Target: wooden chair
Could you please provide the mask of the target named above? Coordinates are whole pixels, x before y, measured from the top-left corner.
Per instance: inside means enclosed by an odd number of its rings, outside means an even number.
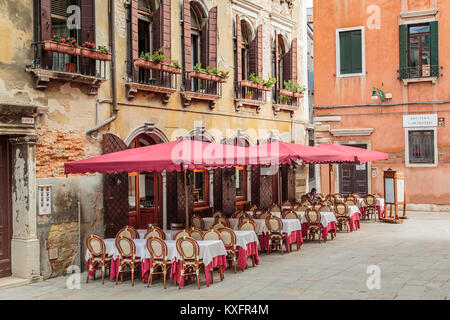
[[[357,204],[356,200],[353,198],[347,198],[344,203],[348,206],[356,206]]]
[[[191,237],[191,234],[189,230],[184,229],[179,231],[175,234],[175,240],[177,240],[182,237]]]
[[[218,217],[219,216],[224,216],[224,214],[220,211],[215,211],[212,216],[214,218]]]
[[[277,204],[272,204],[268,211],[268,212],[272,213],[270,212],[279,212],[281,214],[282,211],[280,206]]]
[[[256,229],[256,225],[253,220],[247,219],[246,219],[241,222],[240,223],[238,229],[242,231],[254,231],[256,234],[257,227]]]
[[[347,229],[347,232],[350,232],[350,218],[349,214],[348,207],[345,203],[341,202],[338,202],[335,207],[335,211],[338,227],[341,232],[344,227]]]
[[[177,240],[176,245],[177,251],[180,257],[180,272],[179,285],[179,289],[181,289],[181,280],[186,276],[195,276],[197,280],[197,286],[200,290],[200,271],[204,266],[203,261],[199,257],[199,246],[196,240],[190,237],[181,237]]]
[[[86,238],[86,245],[88,249],[90,254],[89,265],[89,269],[87,273],[86,283],[88,283],[90,272],[93,271],[93,278],[95,281],[95,275],[96,267],[99,266],[101,267],[102,275],[102,284],[104,284],[104,281],[106,270],[111,268],[111,257],[107,256],[105,243],[99,236],[95,235],[91,235]]]
[[[299,206],[296,206],[294,209],[295,212],[304,212],[309,209],[309,207],[303,203]]]
[[[230,227],[230,223],[229,219],[225,216],[220,216],[222,217],[217,217],[215,218],[215,222],[213,223],[221,223],[226,227]]]
[[[282,219],[296,219],[298,220],[299,218],[296,212],[292,210],[287,210],[286,212],[285,210],[282,216]]]
[[[309,196],[306,194],[305,194],[301,196],[301,202],[308,201],[310,201]]]
[[[361,198],[361,195],[357,193],[353,193],[351,196],[356,199],[357,199]]]
[[[378,199],[379,198],[383,198],[379,193],[375,193],[374,196]]]
[[[293,206],[293,202],[292,204],[289,200],[287,200],[283,202],[282,205],[283,206],[287,206],[292,207]]]
[[[222,240],[220,232],[218,230],[225,227],[222,227],[218,229],[212,229],[207,231],[203,233],[201,241],[202,240]]]
[[[237,261],[238,253],[236,245],[236,236],[233,230],[229,228],[220,228],[218,231],[220,234],[225,247],[227,251],[227,257],[232,263],[234,267],[234,273],[238,272],[237,271]]]
[[[195,227],[191,227],[189,230],[191,237],[198,241],[202,240],[203,234],[204,232],[200,229]]]
[[[159,237],[148,237],[146,243],[146,247],[149,252],[151,257],[150,262],[150,269],[147,284],[147,288],[153,281],[153,275],[161,274],[163,277],[164,289],[166,289],[167,277],[167,270],[171,267],[172,261],[167,261],[167,255],[168,249],[166,244],[164,240]],[[160,271],[156,270],[160,269]]]
[[[308,206],[313,206],[313,202],[311,200],[307,199],[305,201],[304,199],[301,203],[303,204],[301,205]]]
[[[325,200],[324,202],[323,200],[323,205],[332,206],[333,206],[333,202],[329,200]]]
[[[116,234],[116,238],[121,235],[123,235],[131,239],[139,239],[139,235],[136,229],[131,226],[127,226],[123,228]]]
[[[315,239],[315,235],[318,234],[318,238],[319,242],[320,243],[322,239],[323,229],[321,222],[321,216],[320,212],[315,209],[308,209],[305,213],[305,217],[307,221],[307,238],[310,239],[314,240]]]
[[[203,218],[201,216],[194,214],[191,218],[191,226],[197,228],[201,230],[203,230],[205,229],[204,222]]]
[[[144,237],[144,239],[148,239],[149,237],[153,237],[155,236],[160,238],[163,240],[167,239],[166,238],[164,231],[158,227],[154,226],[151,226],[147,231]]]
[[[238,218],[242,215],[244,214],[243,210],[239,209],[235,209],[237,210],[233,213],[232,218]]]
[[[333,210],[327,205],[322,205],[319,209],[318,211],[322,213],[323,212],[333,212]]]
[[[119,235],[121,236],[116,237],[115,242],[117,248],[119,252],[119,264],[118,271],[116,275],[116,286],[118,282],[119,274],[121,275],[121,281],[123,281],[123,272],[131,272],[132,287],[134,284],[134,275],[136,270],[139,270],[141,263],[139,259],[136,259],[136,248],[135,244],[132,239],[127,237],[123,235]],[[129,266],[129,270],[124,269]]]
[[[260,214],[255,218],[259,219],[266,219],[267,217],[272,216],[272,215],[270,211],[266,211]]]
[[[370,219],[372,215],[376,221],[377,218],[377,206],[376,208],[377,201],[375,196],[370,194],[369,194],[365,197],[364,201],[366,206],[366,218],[369,219]]]
[[[275,216],[268,216],[265,220],[266,225],[269,231],[269,240],[268,253],[271,253],[272,249],[272,245],[275,245],[275,249],[279,248],[280,249],[282,254],[284,254],[284,249],[283,244],[286,240],[286,235],[283,231],[283,223],[281,219]]]
[[[257,219],[255,218],[257,218],[262,214],[266,212],[266,211],[262,209],[258,209],[254,211],[253,218]]]
[[[252,211],[253,212],[258,209],[260,208],[256,205],[251,206],[253,207],[249,207],[251,208],[247,211]]]
[[[212,227],[213,230],[217,230],[221,228],[228,227],[228,226],[221,221],[217,221],[219,222],[215,222]]]

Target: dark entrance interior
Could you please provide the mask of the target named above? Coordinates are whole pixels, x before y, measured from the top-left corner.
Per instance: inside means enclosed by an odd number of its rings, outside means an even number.
[[[352,165],[344,164],[340,165],[340,170],[339,174],[340,178],[340,188],[341,194],[348,195],[348,194],[357,193],[363,196],[367,195],[368,191],[367,163],[359,165]],[[362,148],[367,150],[367,145],[349,145],[349,146]]]
[[[7,139],[4,138],[0,138],[0,175],[1,179],[0,186],[0,277],[4,277],[11,276],[11,245],[12,229],[11,206],[11,155],[10,146]]]

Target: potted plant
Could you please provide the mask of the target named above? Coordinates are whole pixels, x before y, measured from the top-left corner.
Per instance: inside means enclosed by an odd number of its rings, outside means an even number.
[[[156,83],[156,79],[152,77],[151,76],[148,80],[149,84],[151,85],[155,85]]]
[[[279,95],[279,99],[282,104],[286,104],[291,98],[291,97],[281,94]]]
[[[65,71],[69,73],[75,73],[76,71],[76,64],[74,63],[66,63],[65,66]]]
[[[59,37],[61,36],[54,35],[50,41],[44,41],[43,46],[44,50],[46,51],[50,51],[57,52],[70,55],[79,56],[81,55],[81,49],[78,45],[76,40],[72,37],[65,38]]]
[[[164,71],[165,72],[176,74],[181,74],[181,69],[178,61],[172,60],[167,56],[163,55],[163,47],[161,47],[152,54],[142,52],[139,59],[134,60],[135,66],[147,69]]]
[[[153,61],[152,60],[152,56],[151,54],[147,52],[147,53],[142,52],[140,56],[140,58],[135,60],[135,65],[136,67],[140,67],[146,69],[157,70],[161,70],[161,63]]]
[[[98,46],[97,50],[92,51],[91,54],[91,58],[95,60],[106,61],[111,61],[111,54],[107,49],[105,46]],[[94,45],[95,47],[95,44]]]
[[[246,93],[246,99],[253,99],[253,92],[252,90],[248,90]]]
[[[202,64],[200,62],[193,66],[193,68],[194,70],[189,73],[190,77],[193,78],[201,79],[206,80],[211,80],[211,76],[207,71],[206,69],[202,68]]]
[[[271,91],[271,87],[275,84],[276,80],[275,78],[272,78],[266,81],[261,78],[257,77],[256,75],[252,73],[249,77],[249,80],[244,80],[240,81],[240,86],[245,87],[252,88],[264,91]]]
[[[91,51],[94,50],[95,50],[95,43],[88,42],[84,42],[81,46],[81,57],[86,58],[91,58]]]
[[[303,97],[303,92],[307,89],[304,87],[299,85],[299,84],[292,82],[292,80],[288,80],[290,81],[284,81],[284,89],[280,89],[280,94],[287,96],[296,98],[300,98]]]

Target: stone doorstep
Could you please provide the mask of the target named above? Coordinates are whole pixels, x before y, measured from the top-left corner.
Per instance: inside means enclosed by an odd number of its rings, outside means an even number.
[[[37,282],[39,282],[43,281],[43,277],[41,276],[38,277],[34,279],[27,279],[10,276],[11,277],[0,278],[0,290],[18,287]]]

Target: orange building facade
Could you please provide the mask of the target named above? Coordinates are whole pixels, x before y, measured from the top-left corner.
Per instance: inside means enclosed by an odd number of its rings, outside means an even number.
[[[450,60],[450,40],[448,35],[450,31],[450,0],[400,0],[396,1],[374,0],[314,0],[314,86],[315,90],[314,123],[315,144],[332,143],[355,145],[389,154],[389,160],[357,166],[333,165],[331,191],[346,194],[356,192],[363,193],[383,193],[383,172],[389,168],[405,173],[408,209],[442,211],[450,209],[450,125],[449,121],[450,103],[450,76],[447,72],[447,64]],[[318,186],[323,193],[329,193],[328,166],[322,166]]]

